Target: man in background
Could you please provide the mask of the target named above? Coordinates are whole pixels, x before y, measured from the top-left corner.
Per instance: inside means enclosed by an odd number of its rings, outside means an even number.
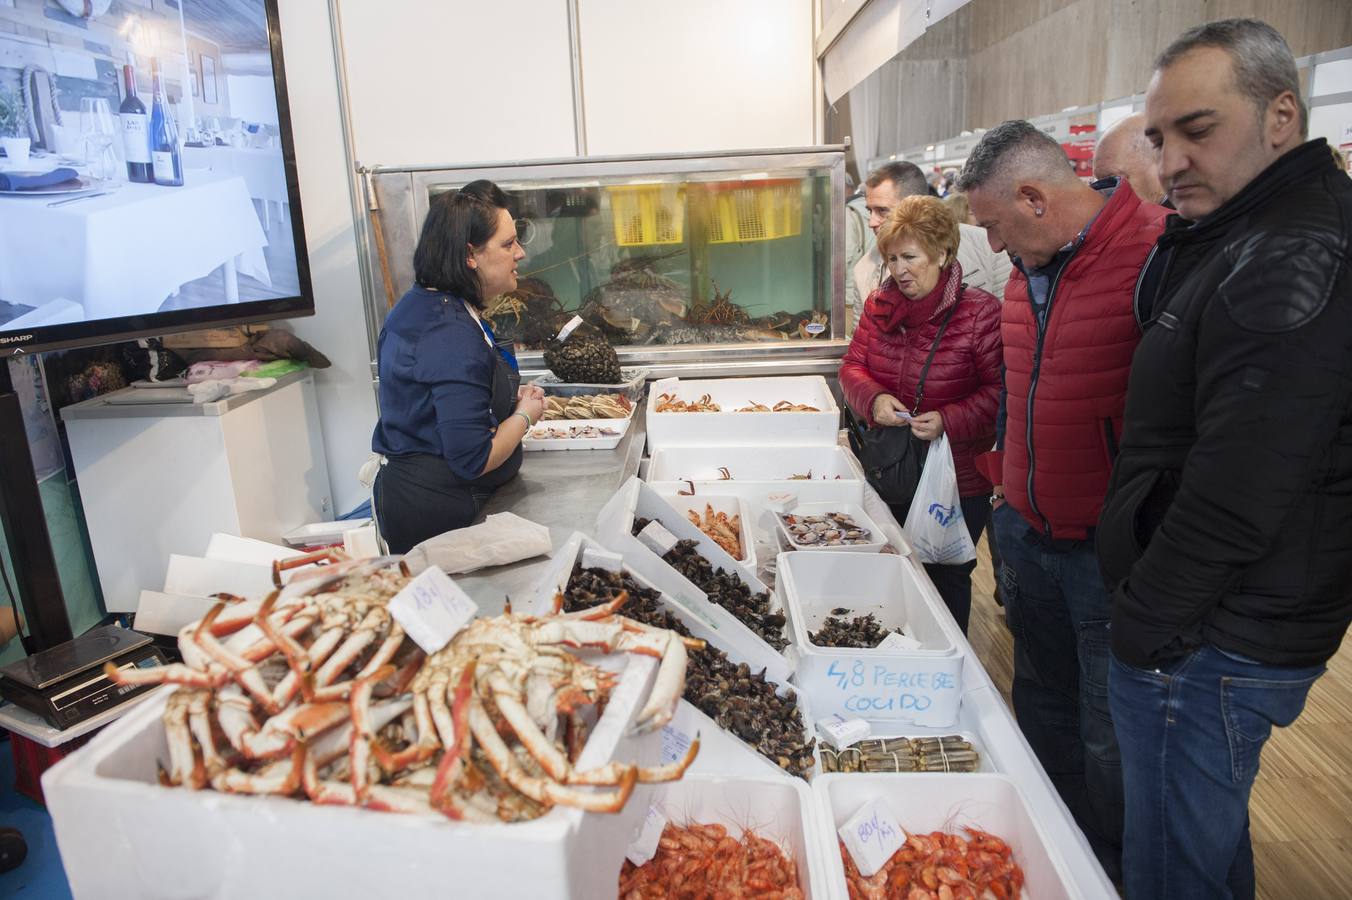
[[[865,194],[869,228],[875,236],[900,200],[908,196],[929,194],[929,187],[923,172],[915,164],[907,162],[891,162],[870,173],[865,182]],[[1012,265],[1004,254],[993,251],[982,228],[959,222],[960,240],[957,259],[963,270],[963,282],[969,286],[987,291],[1001,300]],[[852,276],[859,304],[850,314],[851,332],[863,308],[863,302],[881,284],[886,272],[875,241],[858,261],[847,277]]]
[[[1232,19],[1200,25],[1177,38],[1158,59],[1146,96],[1147,129],[1164,186],[1177,210],[1152,255],[1153,320],[1140,343],[1131,372],[1122,445],[1098,529],[1099,558],[1112,596],[1110,704],[1120,743],[1126,798],[1123,866],[1127,896],[1134,899],[1255,896],[1247,804],[1270,729],[1292,724],[1352,621],[1352,232],[1352,185],[1334,163],[1325,140],[1305,141],[1307,122],[1295,60],[1280,33],[1257,19]]]
[[[996,427],[1003,440],[1002,482],[992,493],[992,520],[1002,557],[1001,590],[1014,643],[1013,705],[1021,729],[1111,878],[1119,879],[1123,804],[1120,761],[1107,698],[1109,600],[1094,551],[1093,536],[1117,447],[1132,353],[1140,336],[1133,308],[1133,293],[1140,270],[1163,225],[1164,212],[1113,181],[1091,187],[1077,177],[1059,143],[1026,121],[1008,121],[986,132],[970,156],[957,183],[995,251],[1009,251],[1017,269],[1008,282],[1002,313],[1007,415]]]
[[[1097,180],[1113,177],[1124,178],[1144,203],[1163,204],[1164,191],[1155,167],[1154,149],[1145,135],[1145,113],[1134,113],[1119,121],[1104,132],[1096,146],[1093,161],[1093,176]]]

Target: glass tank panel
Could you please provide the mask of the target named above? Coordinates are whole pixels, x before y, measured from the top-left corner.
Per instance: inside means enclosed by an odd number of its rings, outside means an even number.
[[[832,167],[822,167],[705,171],[675,175],[496,180],[512,198],[519,236],[527,257],[520,265],[518,290],[490,301],[488,315],[498,336],[513,339],[521,350],[542,349],[575,314],[599,328],[615,346],[658,347],[699,344],[820,342],[832,338]],[[461,179],[427,186],[429,195],[461,187]]]

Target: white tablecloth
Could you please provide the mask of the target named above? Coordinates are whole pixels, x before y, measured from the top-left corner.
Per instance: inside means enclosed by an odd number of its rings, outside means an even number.
[[[240,149],[225,147],[184,147],[183,152],[184,166],[191,169],[208,169],[217,173],[237,174],[244,178],[250,195],[255,199],[271,202],[289,203],[283,160],[280,149]]]
[[[178,288],[234,260],[239,273],[272,285],[263,251],[267,241],[242,176],[196,170],[185,172],[185,185],[178,188],[128,182],[108,195],[52,207],[60,196],[0,197],[0,300],[39,307],[58,298],[83,304],[85,320],[152,313]],[[226,302],[225,288],[222,284],[220,302]]]

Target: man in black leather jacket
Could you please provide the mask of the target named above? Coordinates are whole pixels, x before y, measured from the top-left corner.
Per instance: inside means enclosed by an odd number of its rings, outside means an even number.
[[[1147,135],[1155,146],[1160,177],[1177,209],[1138,284],[1156,288],[1137,305],[1149,309],[1149,327],[1134,357],[1121,446],[1096,535],[1102,570],[1114,597],[1110,704],[1121,748],[1127,804],[1123,867],[1128,898],[1254,896],[1247,801],[1271,727],[1291,724],[1352,619],[1352,181],[1336,169],[1324,140],[1305,142],[1306,117],[1291,51],[1276,30],[1257,20],[1229,20],[1192,28],[1159,58],[1146,98]]]

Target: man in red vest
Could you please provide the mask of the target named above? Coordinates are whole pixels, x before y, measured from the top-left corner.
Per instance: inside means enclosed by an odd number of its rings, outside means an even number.
[[[1076,176],[1060,144],[1026,121],[1008,121],[987,132],[971,153],[958,182],[995,251],[1008,250],[1016,262],[1002,310],[1007,415],[996,439],[1003,452],[1003,484],[994,488],[992,522],[1003,559],[1000,584],[1015,645],[1013,704],[1021,728],[1112,879],[1119,880],[1123,810],[1121,762],[1108,706],[1110,600],[1099,571],[1093,538],[1120,436],[1130,364],[1141,333],[1133,305],[1134,288],[1149,251],[1162,230],[1165,209],[1145,203],[1115,178],[1087,185]]]

